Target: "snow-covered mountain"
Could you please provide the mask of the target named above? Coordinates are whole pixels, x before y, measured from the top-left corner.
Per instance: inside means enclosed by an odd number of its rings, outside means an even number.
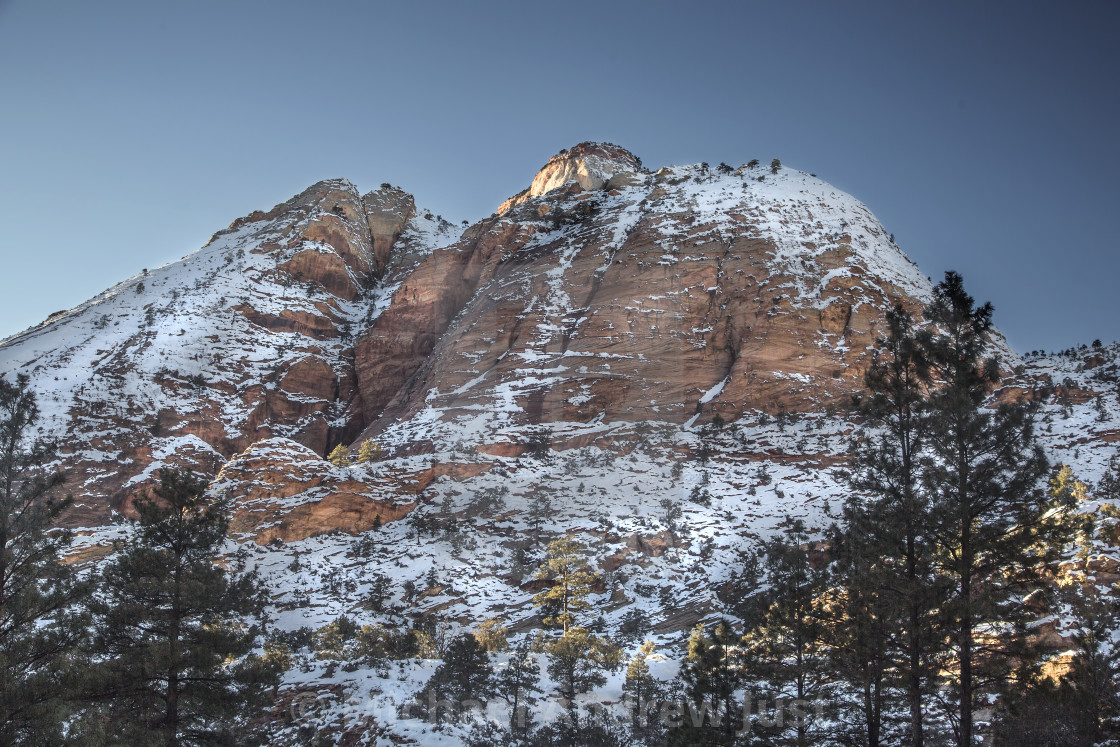
[[[191,256],[137,276],[0,344],[0,374],[28,373],[44,409],[43,432],[58,439],[77,505],[66,523],[83,528],[78,549],[94,558],[112,533],[104,526],[148,488],[161,465],[188,465],[215,478],[214,487],[236,501],[232,530],[274,589],[276,625],[283,630],[320,626],[344,614],[366,625],[434,614],[453,627],[499,616],[516,632],[534,626],[531,574],[546,539],[572,532],[589,544],[606,582],[594,601],[607,629],[617,631],[638,613],[661,642],[678,641],[694,623],[729,607],[724,588],[743,551],[797,518],[820,530],[846,490],[839,476],[855,425],[848,415],[848,396],[860,390],[888,309],[897,302],[917,313],[930,298],[931,284],[861,202],[807,173],[780,166],[673,166],[651,171],[618,146],[585,142],[552,158],[525,190],[470,227],[454,227],[388,184],[365,195],[344,179],[321,182],[272,210],[239,219]],[[991,342],[1008,376],[1003,397],[1043,381],[1059,388],[1043,411],[1042,437],[1052,461],[1071,464],[1082,479],[1098,480],[1120,439],[1117,345],[1020,359],[997,334]],[[290,691],[330,691],[329,718],[357,724],[385,718],[430,673],[431,663],[402,663],[393,675],[373,667],[347,672],[310,659],[286,675]],[[323,458],[340,443],[355,455],[367,440],[382,449],[370,460],[338,467]],[[393,733],[434,744],[424,725],[401,721]],[[371,589],[387,578],[386,602],[375,610],[366,603]],[[617,697],[617,677],[590,698]],[[441,583],[431,588],[422,580],[434,567]]]
[[[285,437],[323,455],[337,444],[374,437],[401,454],[455,447],[489,453],[517,451],[528,427],[547,423],[574,445],[620,424],[642,421],[699,424],[752,411],[812,411],[858,388],[885,308],[898,301],[916,309],[928,297],[930,281],[901,253],[864,205],[813,177],[793,169],[752,166],[711,171],[704,165],[643,170],[638,159],[617,146],[584,143],[551,159],[528,189],[464,232],[415,206],[412,197],[388,185],[364,195],[344,180],[322,182],[268,212],[243,217],[185,259],[142,273],[79,306],[0,344],[0,371],[29,373],[45,407],[44,430],[62,439],[79,506],[72,523],[96,526],[129,502],[163,463],[189,464],[214,475],[230,457],[267,438]]]

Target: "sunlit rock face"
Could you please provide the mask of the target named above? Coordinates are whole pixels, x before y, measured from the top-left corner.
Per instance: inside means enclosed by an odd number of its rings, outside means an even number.
[[[624,149],[608,144],[582,143],[569,150],[554,156],[534,178],[529,190],[529,197],[538,197],[568,184],[576,183],[585,190],[597,190],[607,184],[614,175],[641,172],[640,160]]]
[[[898,302],[916,312],[929,297],[930,282],[898,248],[864,205],[812,176],[790,169],[746,168],[716,174],[698,165],[642,172],[636,158],[616,147],[584,144],[551,159],[530,188],[450,246],[433,252],[398,289],[391,303],[355,346],[356,369],[370,437],[417,418],[458,424],[461,432],[483,441],[506,429],[545,423],[631,422],[648,420],[677,423],[731,420],[748,411],[809,411],[840,403],[860,389],[888,308]]]
[[[509,199],[499,207],[497,214],[501,215],[527,200],[567,186],[573,186],[583,190],[598,190],[607,186],[628,183],[631,175],[639,174],[643,171],[640,159],[621,147],[610,144],[585,142],[579,144],[552,157],[548,162],[535,176],[529,188]]]

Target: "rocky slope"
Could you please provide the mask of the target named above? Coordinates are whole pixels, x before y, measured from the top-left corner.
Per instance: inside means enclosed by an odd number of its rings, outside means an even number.
[[[348,181],[323,181],[269,211],[253,213],[214,235],[204,248],[184,259],[137,275],[79,306],[0,343],[0,372],[30,374],[44,412],[43,433],[58,440],[78,506],[67,519],[75,526],[103,524],[143,489],[159,466],[173,462],[214,475],[228,459],[257,441],[280,435],[321,454],[333,444],[353,437],[361,428],[361,402],[353,366],[353,338],[388,302],[389,295],[418,259],[457,234],[449,224],[418,214],[411,196],[387,186],[362,196]]]

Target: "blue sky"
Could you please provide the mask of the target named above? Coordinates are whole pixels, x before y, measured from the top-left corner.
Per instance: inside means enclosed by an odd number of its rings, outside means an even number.
[[[528,183],[550,154],[583,140],[607,140],[631,149],[648,165],[780,158],[785,165],[814,173],[865,202],[915,261],[936,280],[948,268],[961,272],[972,295],[995,303],[997,323],[1019,351],[1119,338],[1117,223],[1120,219],[1120,53],[1114,39],[1120,15],[1117,2],[657,2],[224,2],[179,3],[0,0],[0,337],[14,333],[139,271],[187,255],[238,216],[279,203],[319,179],[344,175],[365,190],[387,181],[413,192],[420,203],[453,220],[481,218]]]

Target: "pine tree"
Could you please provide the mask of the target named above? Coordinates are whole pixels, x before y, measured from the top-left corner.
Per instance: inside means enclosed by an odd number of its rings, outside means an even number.
[[[644,720],[641,716],[643,709],[656,698],[659,690],[657,681],[651,674],[648,663],[648,659],[655,649],[655,643],[647,640],[628,662],[623,688],[623,693],[630,698],[635,708],[634,716],[632,720],[634,725],[638,725]]]
[[[575,696],[607,682],[603,671],[618,659],[619,652],[608,643],[595,637],[585,628],[572,625],[560,637],[547,645],[546,650],[549,655],[547,671],[555,682],[559,693],[565,701],[570,714],[574,716],[576,709]]]
[[[861,438],[853,444],[849,482],[856,493],[845,505],[843,529],[838,539],[841,580],[846,592],[845,613],[858,616],[848,621],[848,634],[865,643],[867,648],[842,648],[848,665],[857,665],[852,656],[865,659],[853,672],[864,692],[864,714],[868,737],[874,742],[880,719],[883,657],[886,653],[874,629],[880,627],[898,630],[897,664],[908,702],[911,747],[923,747],[923,706],[935,668],[933,663],[943,638],[931,629],[946,594],[945,584],[935,577],[933,563],[935,548],[929,532],[930,501],[920,482],[928,422],[925,398],[931,378],[922,337],[914,331],[912,317],[898,305],[886,313],[887,335],[879,340],[879,353],[866,374],[868,397],[861,404],[862,414],[880,430],[875,436]]]
[[[534,604],[549,609],[556,609],[555,613],[546,617],[543,622],[547,625],[562,627],[565,634],[575,621],[575,613],[591,609],[586,597],[591,593],[591,587],[598,577],[591,571],[585,556],[586,550],[580,542],[570,537],[565,537],[549,543],[545,559],[533,578],[552,582],[551,586],[533,597]]]
[[[514,734],[527,732],[531,725],[529,710],[537,703],[536,695],[540,693],[538,664],[532,653],[529,642],[525,640],[514,647],[510,654],[505,667],[496,676],[494,682],[495,692],[508,704],[510,711],[509,729]]]
[[[844,529],[834,535],[833,586],[825,595],[825,623],[829,657],[832,668],[859,693],[858,719],[863,729],[862,743],[870,747],[878,747],[882,742],[883,713],[887,703],[890,673],[898,663],[895,657],[899,634],[905,635],[905,610],[899,606],[900,599],[888,584],[902,576],[891,567],[896,559],[879,555],[878,544],[866,529],[869,522],[849,507],[846,512]],[[921,739],[921,704],[919,700],[917,732]],[[904,671],[907,660],[898,668]]]
[[[538,544],[540,541],[540,534],[542,527],[552,518],[553,510],[550,496],[544,491],[538,489],[531,498],[528,513],[528,524],[533,531],[534,539]]]
[[[60,562],[60,555],[71,541],[69,532],[48,532],[71,501],[55,496],[63,477],[46,467],[54,458],[49,444],[31,441],[31,432],[40,414],[27,376],[19,375],[13,384],[0,375],[0,744],[46,744],[58,741],[63,709],[62,698],[71,686],[69,662],[75,649],[84,637],[84,618],[76,610],[86,594],[86,586],[77,582],[69,566]]]
[[[103,570],[101,591],[93,609],[97,616],[96,645],[104,661],[100,674],[112,719],[110,729],[115,740],[173,745],[210,743],[229,739],[232,729],[259,706],[276,677],[252,654],[268,598],[255,573],[231,573],[216,563],[228,530],[227,502],[206,497],[206,483],[187,472],[163,468],[154,498],[136,502],[139,519],[133,533]]]
[[[932,528],[940,548],[940,571],[952,581],[954,592],[947,609],[954,621],[953,643],[957,660],[958,744],[972,746],[978,677],[974,664],[995,665],[992,655],[977,663],[976,625],[1006,619],[1007,611],[1002,602],[1063,546],[1070,530],[1054,503],[1039,484],[1049,465],[1034,437],[1032,404],[1003,404],[993,411],[984,407],[986,397],[999,378],[997,361],[983,358],[991,325],[992,305],[976,306],[957,274],[950,271],[937,287],[925,316],[939,331],[927,341],[928,356],[939,386],[930,396],[929,442],[931,453],[924,470],[924,479],[932,501]]]
[[[359,463],[370,464],[380,459],[383,452],[379,444],[375,441],[371,439],[365,439],[362,443],[359,449],[358,458]]]
[[[827,654],[824,618],[818,601],[827,588],[828,574],[823,568],[816,568],[810,561],[808,550],[809,537],[802,520],[794,520],[783,532],[783,536],[773,538],[764,544],[764,568],[770,589],[760,597],[763,608],[760,621],[744,639],[758,660],[755,668],[774,689],[777,697],[793,699],[800,706],[822,697],[827,680]],[[793,720],[796,731],[793,743],[801,747],[811,744],[808,719],[798,718]]]
[[[482,648],[488,652],[502,652],[508,648],[508,629],[496,618],[488,618],[482,622],[473,634]]]
[[[1064,595],[1078,624],[1072,637],[1078,655],[1064,681],[1080,695],[1081,712],[1090,726],[1091,740],[1094,744],[1120,744],[1120,648],[1115,642],[1120,631],[1120,625],[1117,621],[1120,605],[1097,592],[1091,585],[1079,588],[1075,586]]]
[[[681,680],[692,711],[690,720],[691,728],[685,728],[679,736],[687,743],[699,741],[706,743],[734,743],[734,735],[741,726],[735,719],[735,694],[745,682],[744,652],[732,627],[727,622],[719,622],[708,635],[703,624],[699,624],[693,629],[688,642],[687,658],[681,671]]]
[[[664,743],[662,737],[664,730],[659,718],[650,719],[651,711],[660,716],[660,701],[662,690],[661,684],[651,673],[648,661],[655,648],[653,641],[646,640],[628,663],[622,689],[630,715],[630,726],[634,744],[655,744]]]
[[[995,744],[1058,745],[1120,745],[1120,649],[1114,644],[1117,634],[1117,604],[1099,591],[1095,584],[1076,581],[1062,588],[1060,596],[1068,612],[1063,615],[1072,621],[1074,657],[1068,669],[1057,682],[1028,663],[1018,671],[1012,684],[1000,696],[991,733]]]
[[[448,646],[442,660],[420,694],[422,707],[432,719],[436,718],[440,708],[446,708],[457,715],[473,705],[483,707],[485,700],[495,693],[495,685],[488,655],[473,634],[463,634],[453,639]]]
[[[343,444],[338,444],[330,453],[328,456],[328,461],[332,464],[337,467],[345,466],[349,461],[349,452]]]

